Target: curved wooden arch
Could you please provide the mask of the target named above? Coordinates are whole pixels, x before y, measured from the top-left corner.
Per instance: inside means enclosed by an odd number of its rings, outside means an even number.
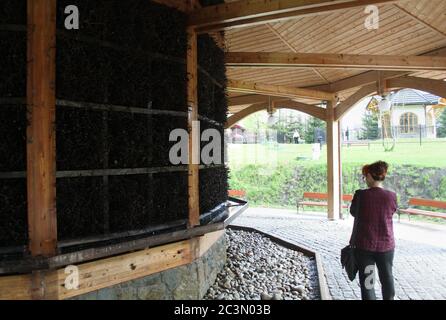
[[[284,100],[282,101],[277,101],[273,102],[273,109],[289,109],[299,111],[320,119],[326,122],[326,109],[294,101],[290,100]],[[258,104],[254,104],[248,107],[229,117],[225,125],[226,129],[231,127],[241,120],[254,113],[264,110],[268,110],[269,104],[267,103],[260,103]]]
[[[274,108],[277,109],[289,109],[298,111],[302,112],[319,119],[326,121],[327,118],[326,109],[291,100],[287,100],[285,101],[279,101],[275,103]]]
[[[396,89],[397,88],[409,88],[424,91],[438,96],[442,98],[446,97],[446,82],[441,80],[436,80],[424,78],[412,77],[402,77],[388,80],[387,83],[388,88]]]
[[[441,80],[434,80],[425,78],[411,77],[401,77],[399,78],[389,79],[386,83],[388,89],[396,89],[407,88],[419,90],[431,93],[440,97],[446,97],[446,82]],[[377,88],[376,84],[372,84],[363,87],[354,94],[340,104],[335,109],[335,120],[341,119],[353,106],[366,97],[377,93]]]
[[[232,115],[232,116],[228,118],[226,123],[225,125],[225,129],[231,128],[233,126],[238,122],[250,115],[257,112],[264,110],[268,110],[267,109],[269,105],[268,103],[261,103],[257,104],[254,104]]]
[[[347,99],[339,104],[335,109],[335,121],[339,120],[340,119],[355,105],[364,98],[373,94],[377,92],[377,86],[374,84],[370,84],[372,85],[368,85],[361,88]]]

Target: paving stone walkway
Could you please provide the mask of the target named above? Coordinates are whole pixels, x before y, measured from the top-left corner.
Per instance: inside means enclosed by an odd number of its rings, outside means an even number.
[[[339,260],[340,250],[348,243],[353,222],[352,218],[346,220],[328,221],[324,215],[314,213],[298,214],[289,210],[251,208],[233,222],[233,225],[249,226],[296,244],[304,246],[321,254],[328,285],[333,299],[350,300],[360,299],[359,281],[350,282],[342,268]],[[429,299],[441,300],[446,299],[446,225],[438,225],[429,223],[409,222],[403,221],[399,223],[395,221],[395,236],[397,244],[395,255],[394,268],[396,299],[405,300],[425,300]],[[380,286],[379,281],[376,285],[377,298],[381,298]]]

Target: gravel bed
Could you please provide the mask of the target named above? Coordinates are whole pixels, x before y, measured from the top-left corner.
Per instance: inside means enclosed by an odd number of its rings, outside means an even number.
[[[215,284],[211,286],[204,298],[206,300],[320,300],[316,262],[313,258],[309,257],[298,251],[292,250],[279,245],[258,233],[228,229],[226,233],[227,247],[227,262],[222,272],[218,274]]]

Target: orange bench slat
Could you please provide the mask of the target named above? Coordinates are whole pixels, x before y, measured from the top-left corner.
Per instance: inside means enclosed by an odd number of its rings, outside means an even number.
[[[242,190],[228,190],[228,195],[232,197],[245,197],[246,195],[246,191]]]
[[[301,201],[303,202],[299,202],[299,205],[316,206],[328,206],[328,203],[326,202],[317,202],[305,201]]]
[[[326,202],[316,202],[306,201],[302,201],[298,203],[301,206],[328,206],[328,203]],[[343,208],[348,208],[348,206],[347,205],[343,205]]]
[[[305,192],[303,196],[303,198],[313,199],[317,199],[324,200],[328,199],[328,195],[325,193],[315,193]],[[352,201],[353,197],[353,195],[343,195],[343,201],[350,202]]]
[[[442,209],[446,209],[446,202],[444,201],[432,200],[428,199],[416,198],[410,198],[409,201],[409,205],[412,206],[432,207]]]

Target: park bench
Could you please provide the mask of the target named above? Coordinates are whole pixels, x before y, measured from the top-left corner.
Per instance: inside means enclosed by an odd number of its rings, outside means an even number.
[[[328,207],[328,201],[327,203],[328,195],[325,193],[318,193],[304,192],[302,201],[298,201],[297,204],[297,211],[299,214],[299,207],[303,207],[302,208],[303,211],[305,206]],[[349,203],[353,200],[353,195],[343,195],[342,200],[343,198],[343,202],[345,202]],[[348,209],[350,205],[348,204],[343,204],[343,209]],[[317,200],[317,201],[304,200],[306,199]]]
[[[346,147],[363,146],[367,146],[370,151],[370,141],[351,141],[353,142],[347,141],[349,142],[344,142],[344,145],[348,146]]]
[[[415,215],[426,216],[436,218],[441,218],[446,219],[446,213],[442,212],[438,212],[421,209],[413,208],[414,207],[422,207],[442,209],[446,209],[446,202],[444,201],[431,200],[427,199],[415,198],[410,198],[408,204],[410,208],[404,209],[399,209],[398,214],[399,220],[401,214],[408,214],[410,220],[411,215]]]
[[[242,199],[246,197],[246,191],[244,190],[228,190],[228,196],[231,197],[238,198],[242,198]]]

